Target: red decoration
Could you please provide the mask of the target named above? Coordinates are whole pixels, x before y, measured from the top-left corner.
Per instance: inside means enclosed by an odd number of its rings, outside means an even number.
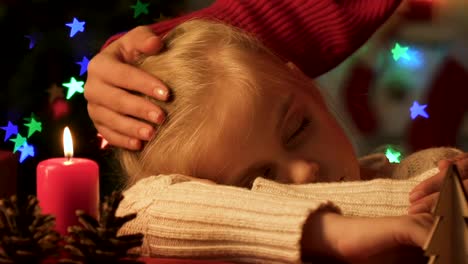
[[[68,115],[70,111],[70,108],[67,101],[62,98],[57,98],[52,104],[52,115],[54,120],[57,120],[63,117]]]
[[[40,202],[40,206],[44,214],[53,214],[56,218],[56,229],[61,235],[66,235],[68,226],[79,225],[75,212],[79,209],[96,218],[98,216],[99,204],[99,167],[97,163],[90,159],[73,157],[73,146],[71,136],[65,129],[63,137],[65,157],[61,158],[53,158],[41,161],[37,166],[37,197]]]

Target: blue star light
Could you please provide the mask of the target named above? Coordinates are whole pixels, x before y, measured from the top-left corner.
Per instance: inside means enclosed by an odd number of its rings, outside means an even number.
[[[410,109],[411,114],[411,118],[414,120],[416,117],[421,116],[425,118],[429,118],[429,116],[425,110],[425,107],[426,109],[427,105],[418,105],[420,104],[416,101],[414,101],[413,104]]]
[[[87,70],[87,69],[89,62],[88,58],[85,56],[84,56],[81,61],[82,62],[76,62],[76,64],[79,64],[81,66],[80,71],[80,76],[84,74]]]
[[[81,22],[79,21],[75,18],[73,18],[73,22],[72,23],[68,23],[65,25],[71,28],[70,37],[72,37],[78,32],[83,32],[84,30],[85,21]]]
[[[425,55],[422,51],[415,49],[417,48],[413,48],[407,51],[407,59],[399,59],[397,62],[398,65],[402,67],[410,70],[413,69],[418,69],[424,66],[425,59]]]
[[[25,35],[24,37],[28,39],[29,39],[29,49],[35,48],[34,47],[36,43],[36,39],[31,35]]]
[[[35,154],[34,147],[25,142],[25,143],[17,150],[21,152],[20,158],[19,160],[21,164],[26,158],[30,156],[30,157],[34,157]]]
[[[5,131],[6,131],[4,139],[4,143],[5,142],[13,135],[16,135],[18,132],[18,126],[13,124],[9,121],[8,120],[8,125],[4,127],[0,127]]]

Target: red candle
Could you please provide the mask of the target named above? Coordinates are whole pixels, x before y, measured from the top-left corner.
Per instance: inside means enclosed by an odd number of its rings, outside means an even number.
[[[70,131],[67,126],[64,130],[63,139],[65,157],[48,159],[40,162],[37,167],[37,195],[42,213],[55,215],[56,221],[56,230],[63,235],[66,235],[68,226],[74,225],[78,225],[76,210],[83,210],[94,217],[98,217],[99,203],[99,168],[97,163],[89,159],[73,157],[73,145]]]

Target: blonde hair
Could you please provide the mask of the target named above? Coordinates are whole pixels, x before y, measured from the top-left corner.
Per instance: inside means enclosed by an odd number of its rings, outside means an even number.
[[[278,87],[284,84],[285,79],[292,74],[281,74],[281,77],[272,76],[271,72],[261,72],[265,67],[261,64],[275,65],[278,71],[288,71],[283,61],[268,50],[254,37],[231,26],[218,22],[195,19],[183,23],[172,30],[163,40],[165,48],[160,54],[148,57],[138,64],[139,67],[149,72],[165,83],[171,90],[173,100],[169,102],[162,102],[146,97],[166,111],[167,115],[165,123],[157,128],[154,138],[147,143],[141,151],[120,150],[119,157],[123,170],[128,176],[127,187],[142,178],[152,175],[177,173],[200,177],[196,173],[197,163],[206,153],[208,140],[201,140],[202,133],[206,138],[218,137],[222,132],[223,123],[228,113],[219,110],[223,106],[216,103],[227,90],[231,91],[228,96],[237,96],[244,103],[249,103],[248,99],[252,94],[260,92],[258,81],[263,76],[268,79],[269,83],[277,83]]]

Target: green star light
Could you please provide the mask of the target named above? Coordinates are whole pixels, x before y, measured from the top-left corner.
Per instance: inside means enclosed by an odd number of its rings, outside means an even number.
[[[42,130],[42,123],[38,121],[34,118],[32,117],[29,122],[30,123],[26,123],[25,126],[28,127],[28,134],[27,138],[28,138],[37,131],[37,132],[41,132]]]
[[[385,154],[390,163],[400,163],[401,157],[401,152],[400,152],[389,147],[389,148],[386,149],[386,153]]]
[[[149,13],[148,9],[149,3],[141,3],[140,0],[137,0],[137,2],[136,4],[131,6],[132,9],[134,9],[134,16],[132,17],[137,18],[141,13],[147,14]]]
[[[399,43],[396,43],[394,48],[391,51],[393,55],[393,59],[396,61],[403,57],[405,59],[409,60],[410,58],[408,54],[407,53],[409,48],[407,47],[400,46]]]
[[[17,137],[9,140],[15,143],[15,144],[13,152],[14,153],[23,146],[26,142],[26,138],[21,136],[19,133],[15,136]]]
[[[73,77],[72,76],[69,83],[63,83],[62,85],[68,88],[66,99],[68,100],[76,93],[83,93],[84,91],[84,87],[83,89],[84,82],[82,81],[78,81]]]

